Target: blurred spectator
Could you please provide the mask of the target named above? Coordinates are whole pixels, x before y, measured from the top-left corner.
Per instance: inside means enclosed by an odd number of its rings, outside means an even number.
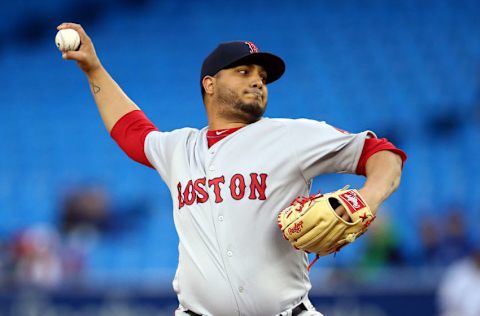
[[[431,218],[426,217],[421,220],[420,228],[420,236],[422,247],[422,253],[420,257],[420,264],[427,266],[446,266],[468,254],[471,249],[471,244],[469,240],[468,233],[464,221],[463,213],[465,213],[460,207],[456,206],[446,211],[447,215],[443,217],[443,221],[439,222]]]
[[[391,224],[389,219],[385,213],[380,214],[382,215],[378,215],[376,221],[371,226],[367,235],[367,242],[365,255],[363,258],[363,265],[367,267],[376,267],[395,266],[402,265],[404,262],[397,236]]]
[[[383,282],[385,268],[400,266],[404,264],[404,259],[402,255],[399,242],[396,233],[391,225],[389,217],[384,212],[377,215],[375,222],[370,226],[369,231],[365,234],[363,238],[366,238],[365,254],[361,258],[360,266],[361,272],[357,274],[358,281],[365,282],[365,281],[379,283]]]
[[[452,264],[447,270],[439,286],[438,293],[438,303],[441,316],[476,316],[480,315],[480,246],[469,256]]]
[[[421,244],[422,250],[421,248],[420,264],[427,266],[442,266],[444,261],[442,257],[441,242],[441,238],[439,230],[439,226],[432,218],[428,217],[422,218],[420,223],[419,232]]]
[[[59,222],[59,228],[63,235],[69,238],[77,239],[76,244],[80,240],[92,242],[103,236],[126,232],[134,232],[142,222],[148,218],[149,214],[148,201],[142,200],[125,202],[124,200],[120,205],[114,205],[111,200],[110,192],[104,186],[96,184],[83,184],[71,188],[65,195],[62,201]]]
[[[467,255],[471,250],[471,246],[464,221],[464,216],[467,212],[457,206],[450,208],[449,213],[446,219],[445,235],[443,237],[442,241],[441,256],[445,264],[447,265]]]
[[[72,286],[76,287],[82,285],[84,281],[83,275],[86,260],[95,246],[98,239],[105,235],[113,232],[117,233],[138,224],[138,219],[147,219],[145,202],[139,203],[131,203],[119,210],[113,211],[108,192],[104,187],[96,185],[82,185],[68,191],[62,200],[58,227],[46,225],[31,226],[16,233],[9,242],[10,247],[6,247],[5,256],[0,259],[0,281],[5,284],[23,287],[31,287],[52,290]]]
[[[3,287],[9,287],[15,283],[14,277],[12,272],[14,269],[15,264],[13,255],[12,248],[8,240],[1,239],[0,242],[0,285]]]
[[[105,188],[98,186],[82,186],[68,192],[65,197],[63,203],[60,221],[61,231],[66,234],[74,233],[77,230],[94,233],[101,232],[108,230],[110,210],[110,200]]]
[[[59,253],[59,239],[55,230],[47,226],[37,226],[25,230],[19,233],[13,240],[13,251],[15,263],[14,272],[15,280],[18,285],[22,286],[26,285],[31,286],[37,286],[43,288],[53,288],[59,285],[62,279],[62,270],[61,259]]]
[[[45,225],[40,225],[31,227],[20,232],[12,239],[12,249],[14,265],[13,270],[14,282],[17,286],[24,287],[26,286],[47,289],[55,289],[77,280],[81,275],[83,268],[83,257],[79,252],[67,247],[63,246],[58,233],[53,227]]]

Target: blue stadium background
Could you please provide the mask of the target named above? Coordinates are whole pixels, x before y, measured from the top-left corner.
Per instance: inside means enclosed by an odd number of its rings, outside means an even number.
[[[153,293],[174,304],[171,282],[177,263],[177,239],[173,224],[169,194],[156,172],[132,162],[120,150],[105,131],[96,109],[85,77],[73,62],[63,61],[54,43],[55,27],[63,21],[80,22],[89,34],[104,65],[126,92],[163,131],[188,126],[200,128],[207,125],[198,85],[200,66],[204,57],[221,41],[244,39],[255,42],[263,50],[272,51],[284,58],[288,68],[282,80],[271,85],[267,117],[315,118],[353,132],[371,129],[379,136],[388,138],[408,153],[401,186],[382,208],[387,222],[394,223],[402,260],[401,268],[387,264],[381,268],[405,271],[408,280],[416,280],[425,273],[419,228],[422,218],[432,218],[439,224],[453,207],[464,211],[467,240],[478,241],[478,225],[480,194],[479,138],[480,134],[480,23],[477,17],[480,7],[477,1],[378,1],[185,1],[25,1],[0,3],[0,139],[2,151],[0,158],[0,236],[7,252],[12,237],[32,227],[58,228],[64,195],[78,187],[87,186],[100,187],[109,194],[111,217],[127,219],[118,231],[80,236],[85,252],[81,288],[100,297],[113,288]],[[325,275],[335,269],[346,272],[361,263],[368,237],[333,258],[324,258],[313,268],[314,294],[325,298],[332,315],[345,315],[333,308],[337,298],[324,284]],[[399,297],[416,288],[418,295],[410,298],[430,305],[422,315],[434,313],[435,290],[443,267],[438,274],[432,273],[420,284],[390,277],[357,284],[357,288],[378,289]],[[314,190],[329,191],[349,183],[359,187],[363,180],[352,176],[326,175],[315,180]],[[59,288],[78,289],[78,284],[38,290],[56,296]],[[18,298],[9,296],[9,289],[18,287],[7,282],[3,287],[11,307]],[[139,209],[139,215],[130,219],[129,209]],[[64,290],[60,302],[72,300]],[[384,307],[386,315],[395,315],[388,310],[397,303]]]

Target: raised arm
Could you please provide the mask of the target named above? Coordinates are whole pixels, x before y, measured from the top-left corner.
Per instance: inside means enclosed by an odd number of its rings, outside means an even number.
[[[62,52],[62,57],[66,60],[75,60],[88,79],[91,91],[105,126],[109,133],[115,124],[121,117],[130,112],[139,108],[123,91],[120,87],[109,74],[102,65],[97,55],[93,44],[90,38],[83,29],[81,25],[73,23],[63,23],[57,27],[58,30],[65,29],[74,29],[79,33],[81,44],[78,51],[72,51]]]

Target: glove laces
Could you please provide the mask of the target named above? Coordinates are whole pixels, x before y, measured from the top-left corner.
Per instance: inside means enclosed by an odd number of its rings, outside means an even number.
[[[316,258],[313,260],[312,261],[309,265],[308,267],[308,271],[310,271],[311,267],[317,262],[320,257],[318,254],[314,257]]]

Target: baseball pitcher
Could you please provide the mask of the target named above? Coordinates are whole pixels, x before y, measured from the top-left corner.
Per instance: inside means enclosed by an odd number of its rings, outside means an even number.
[[[220,43],[205,59],[201,68],[199,82],[209,125],[203,129],[185,128],[167,132],[159,130],[119,87],[102,65],[88,36],[79,24],[63,23],[57,29],[74,29],[80,34],[80,49],[61,53],[65,60],[75,60],[88,79],[94,99],[108,132],[130,158],[157,171],[171,192],[175,225],[179,238],[179,260],[173,287],[180,303],[174,315],[262,315],[321,315],[309,301],[308,294],[311,287],[308,272],[308,251],[321,256],[336,252],[366,231],[381,204],[399,185],[405,153],[385,139],[378,139],[371,130],[353,134],[338,129],[324,122],[307,119],[280,119],[263,117],[268,99],[267,85],[279,79],[285,71],[284,61],[274,54],[263,52],[252,42],[240,41]],[[345,188],[329,194],[309,196],[312,178],[325,173],[350,173],[366,176],[366,182],[357,190]]]

